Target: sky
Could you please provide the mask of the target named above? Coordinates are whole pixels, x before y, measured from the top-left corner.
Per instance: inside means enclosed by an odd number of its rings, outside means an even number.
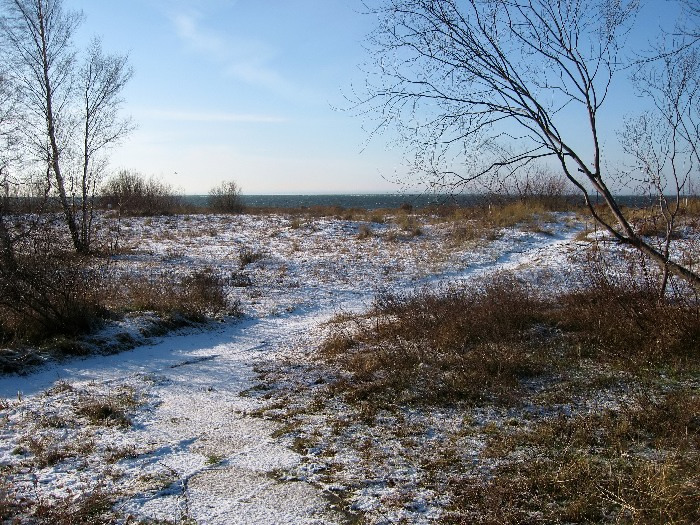
[[[111,169],[129,169],[161,178],[186,194],[205,194],[222,180],[235,180],[245,193],[338,193],[393,192],[398,187],[389,181],[402,166],[402,153],[377,140],[367,143],[368,136],[362,129],[363,120],[347,110],[352,106],[347,97],[364,79],[360,67],[367,58],[363,43],[372,26],[372,18],[362,13],[359,0],[118,0],[64,0],[65,8],[82,10],[85,16],[78,38],[79,44],[100,35],[105,52],[127,54],[135,72],[124,93],[124,115],[130,115],[138,128],[110,154]]]
[[[105,52],[127,54],[135,73],[124,92],[124,115],[130,115],[137,127],[110,155],[112,170],[127,169],[158,177],[186,194],[205,194],[222,180],[235,180],[246,194],[367,193],[401,191],[395,180],[406,180],[405,151],[395,145],[390,135],[371,138],[363,128],[364,120],[351,110],[353,89],[362,87],[366,78],[361,66],[370,59],[364,44],[376,21],[364,12],[359,0],[64,0],[65,8],[82,10],[86,18],[76,37],[81,46],[94,36],[101,36]],[[666,13],[667,0],[652,0],[643,24],[655,25]],[[612,100],[613,112],[622,108]]]

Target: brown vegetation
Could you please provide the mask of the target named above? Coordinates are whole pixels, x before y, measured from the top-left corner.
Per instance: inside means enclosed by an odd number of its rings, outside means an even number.
[[[336,385],[354,400],[367,400],[374,404],[405,402],[431,403],[462,399],[512,399],[519,378],[538,373],[542,369],[541,354],[527,330],[542,316],[539,301],[528,289],[509,276],[504,275],[480,288],[450,287],[437,292],[425,290],[405,295],[380,294],[367,318],[357,318],[355,330],[339,330],[328,339],[322,349],[322,354],[348,371],[352,375]]]
[[[192,211],[184,202],[183,198],[175,193],[171,186],[154,177],[147,178],[140,174],[124,170],[107,180],[101,191],[100,206],[117,211],[120,216],[141,216],[172,215],[185,212]]]
[[[197,322],[202,322],[211,316],[226,315],[239,315],[238,304],[229,304],[225,294],[223,279],[210,268],[201,269],[182,276],[165,272],[149,275],[137,274],[121,274],[110,271],[109,265],[100,259],[81,257],[55,250],[17,257],[17,266],[13,270],[0,272],[0,343],[9,348],[0,351],[0,372],[24,371],[49,356],[83,355],[101,349],[90,347],[82,338],[98,329],[106,320],[131,312],[153,312],[161,319],[162,331]]]
[[[357,425],[375,428],[388,418],[401,419],[409,406],[429,414],[434,408],[454,415],[462,424],[444,426],[430,418],[424,425],[440,429],[440,452],[425,447],[418,438],[424,431],[415,424],[388,432],[401,444],[401,455],[417,465],[422,487],[450,497],[442,523],[674,523],[691,524],[700,520],[700,476],[696,467],[700,458],[700,399],[695,382],[700,368],[700,307],[681,293],[660,300],[657,287],[628,276],[611,282],[603,272],[593,272],[585,289],[556,295],[541,293],[507,275],[465,286],[379,296],[371,310],[364,315],[338,317],[320,353],[336,372],[329,384],[318,386],[313,411],[343,401],[354,415],[337,422],[335,433],[354,447],[369,469],[391,461],[345,433],[363,433]],[[489,407],[494,413],[489,423],[476,423],[472,416]],[[474,449],[475,440],[485,445]]]
[[[202,321],[205,317],[229,312],[226,298],[223,288],[223,280],[209,267],[180,278],[166,272],[157,273],[147,276],[137,274],[120,276],[114,280],[106,298],[111,309],[117,311],[152,311],[172,317],[181,316],[192,321]]]
[[[488,480],[462,479],[456,489],[454,499],[445,519],[445,523],[529,523],[536,513],[544,522],[665,524],[669,523],[690,524],[700,521],[700,477],[697,466],[700,455],[700,426],[697,420],[700,402],[697,391],[681,388],[657,399],[641,393],[622,408],[610,408],[594,413],[552,418],[511,434],[499,433],[488,438],[497,443],[499,461]]]

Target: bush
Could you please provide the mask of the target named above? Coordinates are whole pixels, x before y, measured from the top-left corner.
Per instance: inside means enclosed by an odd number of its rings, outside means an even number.
[[[644,395],[628,401],[622,409],[608,409],[593,413],[549,419],[505,437],[499,434],[491,438],[504,453],[498,454],[498,463],[486,481],[461,480],[445,523],[464,523],[466,516],[474,516],[470,523],[529,523],[535,513],[541,523],[586,523],[691,524],[700,521],[700,475],[697,469],[697,455],[700,448],[700,429],[696,415],[700,409],[700,397],[691,389],[682,389],[654,400]],[[503,441],[509,442],[504,450]]]
[[[440,495],[426,504],[441,507],[440,523],[578,523],[683,524],[700,523],[700,418],[700,398],[696,384],[700,362],[700,305],[686,294],[660,298],[655,282],[617,274],[614,281],[593,265],[588,288],[558,295],[526,287],[507,275],[461,287],[456,286],[401,294],[380,294],[368,313],[337,318],[322,347],[322,357],[333,365],[323,384],[310,386],[317,392],[308,408],[334,419],[330,437],[326,434],[317,457],[322,459],[328,451],[346,450],[353,459],[353,479],[372,478],[372,473],[388,468],[395,487],[409,495],[381,501],[384,514],[407,509],[416,493]],[[349,482],[342,474],[330,474],[327,483]],[[328,470],[347,462],[331,457]],[[400,469],[407,463],[416,467],[408,476]],[[305,437],[314,433],[304,427]],[[524,380],[538,373],[537,380]]]
[[[121,215],[131,215],[146,216],[175,214],[183,209],[184,205],[180,196],[175,194],[171,186],[154,177],[146,178],[141,174],[123,170],[106,182],[102,188],[101,193],[103,206],[118,210]]]
[[[165,273],[148,276],[126,276],[114,282],[109,292],[109,302],[112,309],[124,311],[151,311],[171,317],[182,316],[193,321],[202,321],[209,315],[224,313],[235,315],[239,314],[235,307],[229,307],[224,290],[223,280],[210,269],[206,268],[195,272],[178,280],[171,275]]]
[[[695,369],[700,351],[700,307],[670,298],[660,301],[657,291],[643,283],[616,285],[602,278],[584,290],[555,296],[541,296],[509,275],[501,275],[469,288],[457,286],[405,294],[381,293],[368,313],[337,324],[322,346],[322,355],[347,373],[338,379],[336,387],[353,401],[369,401],[377,406],[399,402],[432,404],[459,399],[509,402],[517,397],[523,378],[566,366],[567,361],[591,358],[635,374],[652,366],[665,366],[679,371]]]
[[[245,268],[247,265],[252,264],[264,258],[265,256],[264,252],[259,251],[247,246],[242,246],[239,252],[239,264],[241,269]]]
[[[102,303],[100,291],[102,279],[101,273],[84,259],[69,255],[54,253],[18,257],[17,269],[4,268],[0,275],[0,332],[5,338],[23,341],[38,342],[57,336],[74,336],[86,333],[94,329],[107,313]],[[68,352],[70,347],[64,347]]]
[[[208,200],[208,205],[211,210],[218,213],[230,213],[235,214],[244,212],[244,207],[240,195],[240,188],[236,182],[232,181],[223,181],[217,186],[213,188],[210,192]]]
[[[700,352],[700,309],[697,304],[688,303],[682,295],[659,297],[658,285],[652,280],[641,280],[631,275],[618,275],[611,278],[602,271],[595,271],[589,275],[589,281],[585,289],[565,294],[558,298],[554,321],[565,331],[570,345],[577,349],[584,348],[589,355],[596,355],[600,358],[626,362],[626,366],[639,365],[643,366],[664,364],[683,367],[685,361],[694,359]]]

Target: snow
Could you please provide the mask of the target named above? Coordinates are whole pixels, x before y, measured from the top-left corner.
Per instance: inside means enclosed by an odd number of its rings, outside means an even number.
[[[128,252],[114,258],[112,271],[142,273],[163,271],[185,273],[210,266],[221,276],[246,275],[252,285],[228,287],[231,300],[240,300],[245,316],[157,338],[124,353],[53,363],[26,376],[0,377],[0,398],[6,399],[0,430],[0,465],[15,467],[11,478],[20,495],[37,492],[49,500],[98,488],[120,495],[115,510],[122,518],[178,521],[187,518],[203,524],[344,523],[345,517],[333,503],[332,488],[314,483],[314,463],[305,463],[286,438],[275,437],[284,423],[254,416],[266,403],[263,395],[246,395],[258,383],[258,368],[273,362],[302,360],[312,352],[322,336],[322,324],[340,311],[358,311],[369,305],[376,290],[387,288],[409,288],[446,281],[467,280],[490,271],[509,270],[536,284],[542,275],[559,274],[563,285],[573,258],[588,245],[574,239],[581,228],[564,215],[546,226],[549,233],[505,229],[492,241],[447,246],[448,231],[440,224],[423,224],[421,236],[408,237],[389,224],[371,224],[373,236],[363,239],[356,236],[361,223],[336,219],[315,219],[299,226],[289,217],[241,215],[128,219],[122,226],[121,246]],[[133,425],[125,428],[90,424],[75,411],[82,399],[103,399],[127,394],[138,401],[125,410]],[[69,447],[86,446],[81,455],[31,470],[21,466],[28,436]],[[412,508],[427,522],[439,518],[439,510],[426,506],[424,495],[417,494]],[[382,505],[377,495],[368,492],[357,497],[356,509],[370,509]],[[263,258],[242,268],[238,255],[244,247],[263,254]],[[399,464],[394,467],[403,476],[411,476],[411,465]],[[51,413],[65,423],[46,423]],[[400,238],[391,241],[391,230]],[[129,320],[120,329],[129,329]]]

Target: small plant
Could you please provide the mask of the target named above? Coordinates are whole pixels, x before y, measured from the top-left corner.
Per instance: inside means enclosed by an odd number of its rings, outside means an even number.
[[[205,464],[211,466],[216,465],[222,462],[225,458],[224,456],[214,453],[209,453],[211,454],[207,454]]]
[[[137,457],[139,454],[137,449],[135,445],[127,445],[119,447],[114,448],[109,446],[105,451],[105,460],[110,463],[115,463],[123,459]]]
[[[407,213],[401,213],[395,220],[396,223],[402,231],[408,234],[413,237],[419,236],[423,233],[421,227],[415,216]]]
[[[35,435],[21,438],[20,445],[16,450],[22,454],[28,453],[32,456],[31,461],[36,467],[40,468],[49,467],[57,464],[68,458],[84,455],[94,449],[94,444],[91,440],[78,443],[66,443],[55,438],[49,435]]]
[[[116,426],[124,428],[131,426],[131,421],[126,414],[123,408],[114,401],[110,399],[105,400],[91,399],[82,402],[76,410],[76,414],[86,417],[91,424],[95,425]]]
[[[243,246],[239,252],[239,259],[240,267],[243,268],[248,265],[256,262],[264,258],[264,254],[261,252],[247,246]]]
[[[48,397],[49,396],[55,395],[68,392],[73,392],[74,390],[73,386],[69,382],[62,379],[55,382],[54,385],[45,391],[44,395]]]
[[[77,497],[69,496],[52,498],[46,501],[41,500],[34,503],[32,513],[41,523],[56,525],[72,525],[76,524],[107,525],[115,521],[111,511],[112,507],[117,499],[116,495],[105,490],[100,485]]]
[[[357,239],[361,240],[369,238],[373,236],[373,232],[371,228],[368,224],[364,223],[360,224],[358,228]]]
[[[75,411],[77,415],[87,418],[90,423],[95,425],[116,426],[125,428],[131,426],[131,421],[126,413],[126,409],[136,407],[139,403],[131,389],[127,389],[105,396],[82,396],[78,401]]]

